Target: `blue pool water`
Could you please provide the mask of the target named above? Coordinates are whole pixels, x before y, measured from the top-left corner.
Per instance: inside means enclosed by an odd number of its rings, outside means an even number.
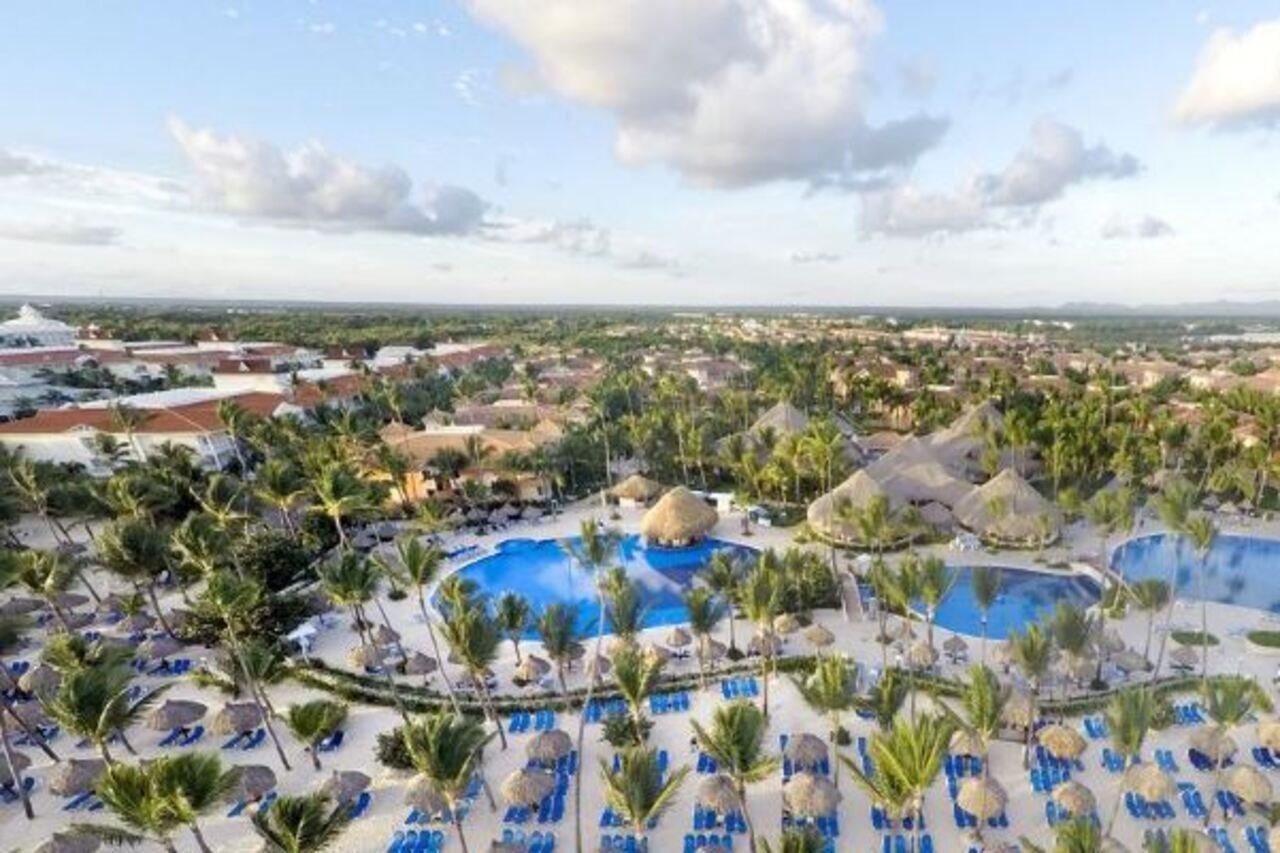
[[[1051,613],[1058,601],[1063,601],[1087,608],[1098,601],[1099,587],[1091,580],[1081,576],[1054,574],[1000,566],[1002,575],[1002,591],[988,613],[988,638],[1003,639],[1014,629],[1025,630],[1027,625]],[[953,631],[974,636],[981,636],[981,614],[976,605],[972,588],[973,566],[953,566],[957,578],[951,591],[941,603],[935,616],[935,624]]]
[[[481,591],[495,597],[508,590],[524,596],[538,613],[550,603],[560,602],[578,607],[578,629],[585,635],[596,631],[597,601],[595,587],[590,577],[564,553],[559,540],[510,539],[502,542],[494,553],[461,568],[458,574],[477,583]],[[647,546],[638,535],[630,535],[622,538],[615,564],[624,566],[631,580],[638,586],[645,609],[643,623],[646,628],[687,622],[687,615],[680,596],[691,585],[694,575],[709,562],[712,554],[722,550],[744,560],[755,555],[754,549],[709,538],[689,547],[673,548]]]
[[[1206,558],[1205,597],[1210,601],[1241,606],[1280,613],[1280,540],[1223,534],[1217,537]],[[1112,555],[1112,566],[1131,581],[1150,577],[1168,580],[1170,569],[1174,572],[1174,585],[1180,598],[1201,600],[1200,560],[1194,549],[1180,537],[1157,534],[1130,539],[1116,548]]]

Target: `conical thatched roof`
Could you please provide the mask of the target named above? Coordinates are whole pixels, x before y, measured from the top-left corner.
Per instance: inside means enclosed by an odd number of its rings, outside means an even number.
[[[182,649],[182,645],[179,641],[172,637],[165,635],[146,640],[138,646],[138,656],[147,659],[154,659],[165,658],[175,654]]]
[[[260,799],[275,787],[277,783],[276,775],[272,769],[264,765],[246,765],[236,769],[236,781],[230,792],[230,796],[235,800],[248,801],[255,801]]]
[[[828,757],[829,752],[826,744],[815,735],[808,733],[800,733],[789,738],[784,754],[786,758],[790,759],[793,763],[803,767],[811,767],[819,764]]]
[[[846,506],[854,510],[862,510],[876,498],[888,496],[881,484],[863,468],[854,473],[830,492],[819,497],[810,504],[806,512],[808,524],[821,535],[841,541],[849,541],[857,537],[857,531],[852,524],[837,517],[841,509]]]
[[[1090,814],[1096,807],[1096,798],[1088,788],[1076,780],[1069,780],[1053,789],[1051,797],[1056,804],[1074,816],[1084,816]]]
[[[930,435],[927,440],[932,450],[947,464],[958,465],[981,451],[984,446],[983,433],[991,429],[1000,432],[1003,428],[1003,416],[990,401],[985,401],[966,410],[946,427]]]
[[[949,750],[952,755],[983,757],[986,752],[985,745],[981,737],[971,729],[959,728],[953,734],[950,740]]]
[[[676,626],[669,631],[665,639],[666,645],[672,648],[684,648],[691,644],[692,638],[688,631],[684,627]]]
[[[1052,724],[1041,729],[1037,734],[1038,740],[1051,755],[1060,759],[1075,759],[1086,749],[1086,742],[1081,734],[1074,729],[1058,724]]]
[[[640,502],[647,502],[657,496],[662,490],[661,484],[637,473],[626,478],[611,489],[611,494],[616,498]]]
[[[448,802],[430,778],[424,775],[417,775],[409,784],[404,799],[404,804],[417,809],[429,817],[433,817],[442,814],[448,807]]]
[[[188,726],[194,723],[205,715],[208,708],[200,702],[189,700],[174,700],[170,699],[154,709],[148,716],[147,724],[150,728],[160,731],[167,731],[174,728]]]
[[[1231,758],[1236,752],[1238,748],[1236,742],[1222,729],[1216,726],[1194,730],[1188,738],[1189,747],[1202,753],[1214,763],[1219,763]]]
[[[351,802],[372,783],[371,777],[361,771],[334,771],[321,788],[322,792],[333,798],[336,802]]]
[[[982,821],[998,816],[1003,813],[1008,796],[996,780],[974,777],[964,780],[958,793],[956,802],[964,811]]]
[[[723,774],[717,774],[705,778],[699,784],[697,795],[697,802],[704,807],[723,813],[727,813],[739,810],[741,805],[736,786],[731,778]]]
[[[238,734],[251,731],[261,724],[262,718],[261,712],[258,706],[250,701],[239,703],[228,703],[217,713],[212,724],[212,729],[215,734]]]
[[[809,643],[818,648],[824,648],[832,645],[835,641],[835,636],[830,630],[823,626],[815,623],[807,627],[803,632],[804,637]]]
[[[529,768],[521,768],[505,778],[501,786],[501,793],[508,804],[519,806],[532,806],[537,804],[555,788],[555,778],[550,772]]]
[[[530,682],[537,681],[551,670],[550,664],[543,659],[534,655],[525,655],[523,661],[514,669],[513,676],[521,681]]]
[[[1273,751],[1280,751],[1280,720],[1272,718],[1259,721],[1257,725],[1257,732],[1259,743],[1263,746]]]
[[[9,764],[6,756],[0,751],[0,785],[12,785],[14,782],[14,774]],[[19,773],[25,771],[31,764],[31,759],[24,753],[14,750],[12,754],[13,760],[13,764]]]
[[[57,670],[45,663],[40,663],[27,670],[18,680],[18,686],[24,691],[31,694],[40,695],[50,694],[56,691],[61,681],[61,676]]]
[[[49,838],[34,849],[34,853],[95,853],[101,846],[101,842],[96,836],[82,832],[55,832]]]
[[[567,733],[561,730],[554,729],[536,734],[526,745],[526,753],[529,759],[542,763],[553,762],[570,753],[573,747],[573,741]]]
[[[409,655],[409,657],[404,666],[405,673],[409,675],[427,675],[435,671],[439,665],[435,658],[425,655],[424,653],[415,651]]]
[[[1270,780],[1256,768],[1246,764],[1242,764],[1226,772],[1225,782],[1226,788],[1247,803],[1265,804],[1271,801],[1273,789]]]
[[[907,663],[914,668],[921,669],[933,666],[938,661],[938,651],[925,640],[919,640],[908,649],[906,656]]]
[[[58,764],[49,781],[49,788],[51,792],[60,796],[76,796],[93,789],[98,779],[105,771],[106,765],[104,760],[96,758],[89,759],[69,758]]]
[[[749,433],[754,436],[769,430],[779,437],[802,433],[808,428],[810,420],[806,414],[788,401],[780,401],[760,416],[749,429]]]
[[[783,789],[784,800],[793,813],[804,816],[813,817],[825,816],[835,811],[843,796],[829,779],[809,772],[801,772],[792,776]]]
[[[1157,766],[1153,764],[1139,764],[1130,767],[1126,772],[1124,778],[1125,788],[1150,801],[1159,801],[1169,798],[1176,790],[1173,782],[1169,776]]]
[[[719,519],[716,511],[683,486],[677,486],[666,493],[643,517],[640,528],[643,536],[650,541],[661,544],[685,544],[701,538],[713,528]]]
[[[1005,543],[1030,544],[1056,539],[1060,530],[1061,516],[1058,510],[1032,487],[1013,469],[1006,469],[955,504],[954,511],[957,519],[962,525],[985,538]],[[1048,537],[1041,526],[1041,518],[1048,520]]]

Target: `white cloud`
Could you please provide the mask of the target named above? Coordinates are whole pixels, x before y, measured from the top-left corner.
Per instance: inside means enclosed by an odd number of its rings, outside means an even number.
[[[322,22],[313,22],[308,24],[307,28],[310,33],[320,35],[332,35],[336,30],[336,25],[331,22],[326,21]]]
[[[54,221],[41,223],[23,222],[0,222],[0,239],[6,239],[63,245],[96,246],[116,245],[121,234],[120,230],[114,227],[84,224],[76,221]]]
[[[488,237],[499,242],[534,243],[549,244],[567,253],[595,257],[606,257],[612,254],[612,239],[610,231],[584,219],[574,220],[518,220],[512,219],[498,224],[488,232]]]
[[[1103,144],[1087,147],[1079,130],[1048,119],[1041,119],[1032,126],[1030,139],[1001,172],[978,175],[950,193],[924,192],[910,183],[863,193],[862,230],[866,234],[922,236],[1024,224],[1041,205],[1059,198],[1072,185],[1096,179],[1123,179],[1137,174],[1142,166],[1132,154],[1118,153]]]
[[[1171,225],[1163,219],[1150,215],[1146,215],[1132,223],[1119,216],[1114,216],[1107,220],[1101,229],[1100,234],[1104,239],[1153,239],[1168,236],[1172,236],[1175,232]]]
[[[637,270],[644,270],[677,271],[681,268],[679,262],[673,258],[665,256],[649,250],[641,250],[619,260],[617,265],[622,269]]]
[[[937,83],[937,70],[932,60],[927,57],[916,57],[900,63],[898,67],[898,75],[902,92],[909,97],[924,98],[932,93]]]
[[[1280,121],[1280,19],[1259,23],[1241,34],[1225,27],[1214,31],[1199,54],[1191,79],[1180,95],[1174,108],[1174,117],[1183,124],[1221,127],[1276,126]]]
[[[51,171],[55,168],[52,164],[34,157],[0,149],[0,177],[41,174]]]
[[[530,52],[534,66],[523,82],[611,113],[618,123],[614,149],[625,164],[665,163],[699,186],[734,187],[785,179],[809,181],[860,168],[868,157],[861,149],[875,137],[863,118],[868,43],[881,30],[881,16],[870,0],[618,0],[543,0],[518,4],[502,0],[468,0],[476,16],[500,28]],[[908,166],[921,152],[917,146],[889,157],[877,150],[870,159]]]
[[[842,256],[835,253],[819,251],[796,251],[791,254],[790,258],[793,263],[802,265],[807,264],[824,264],[835,263],[841,260]]]
[[[456,235],[476,232],[483,226],[488,204],[470,189],[443,184],[427,189],[420,204],[411,202],[412,182],[403,169],[393,166],[372,169],[332,153],[314,140],[288,152],[262,140],[236,136],[221,136],[210,130],[193,128],[176,117],[169,122],[170,131],[198,177],[203,202],[212,209],[231,214],[332,229],[396,231],[431,235]]]

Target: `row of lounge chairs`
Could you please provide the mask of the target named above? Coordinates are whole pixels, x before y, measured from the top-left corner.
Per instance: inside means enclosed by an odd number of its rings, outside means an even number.
[[[393,839],[387,849],[387,853],[437,853],[443,849],[445,838],[444,833],[440,830],[396,830]]]
[[[677,691],[679,692],[654,694],[649,697],[649,704],[651,712],[656,715],[688,711],[691,707],[691,697],[687,691]]]
[[[522,733],[531,730],[540,732],[555,729],[556,716],[553,710],[547,709],[538,709],[532,714],[527,711],[512,712],[507,730],[512,733]]]
[[[721,691],[724,699],[729,700],[744,698],[755,698],[760,695],[758,682],[755,677],[736,677],[723,680],[721,684]]]
[[[556,845],[556,835],[550,832],[534,831],[526,836],[523,830],[503,829],[502,842],[513,846],[523,845],[527,853],[553,853]]]

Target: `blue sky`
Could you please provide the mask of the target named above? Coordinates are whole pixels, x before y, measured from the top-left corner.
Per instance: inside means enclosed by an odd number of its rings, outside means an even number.
[[[1280,296],[1280,139],[1280,10],[1265,2],[981,3],[825,0],[472,0],[464,2],[141,2],[112,4],[50,1],[9,5],[0,32],[0,291],[15,293],[365,299],[446,302],[708,303],[1049,305],[1076,300],[1147,302]]]

